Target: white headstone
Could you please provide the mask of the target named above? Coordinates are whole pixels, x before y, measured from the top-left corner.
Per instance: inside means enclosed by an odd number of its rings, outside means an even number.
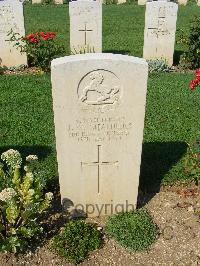
[[[148,0],[138,0],[138,5],[146,5],[147,1]]]
[[[117,4],[121,4],[126,3],[126,0],[117,0]]]
[[[81,210],[91,216],[103,215],[136,208],[141,158],[147,84],[148,66],[145,60],[129,56],[108,54],[86,54],[65,57],[53,60],[51,69],[54,117],[56,136],[57,156],[61,195],[62,201],[65,206],[73,205],[75,209]]]
[[[95,1],[75,1],[69,3],[70,25],[70,43],[71,51],[77,53],[81,50],[85,49],[89,52],[102,52],[102,3]]]
[[[200,0],[197,0],[197,5],[200,6]]]
[[[138,5],[146,5],[147,2],[152,2],[154,0],[138,0]]]
[[[32,4],[41,4],[42,2],[42,0],[32,0]]]
[[[145,24],[144,38],[143,57],[146,59],[165,59],[170,67],[173,63],[173,58],[175,39],[178,5],[174,3],[170,2],[160,1],[146,3]]]
[[[25,65],[27,64],[27,58],[25,54],[21,54],[19,50],[15,47],[13,42],[9,42],[10,36],[8,36],[8,34],[12,29],[14,33],[19,33],[19,36],[24,36],[25,34],[24,24],[23,9],[23,4],[17,0],[7,0],[5,1],[0,1],[0,55],[1,65],[4,66],[10,67],[14,66]]]
[[[185,5],[183,6],[187,5],[187,0],[178,0],[178,4],[181,5]]]
[[[63,4],[63,0],[54,0],[54,3],[57,4]]]

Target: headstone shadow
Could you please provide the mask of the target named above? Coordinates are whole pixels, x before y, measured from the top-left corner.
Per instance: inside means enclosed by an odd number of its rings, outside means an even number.
[[[103,50],[104,53],[108,53],[119,54],[126,55],[130,55],[131,51],[129,50],[120,50],[111,49],[107,50]]]
[[[0,154],[1,154],[6,151],[10,149],[18,150],[21,154],[23,158],[27,156],[28,155],[33,154],[38,156],[39,160],[42,160],[48,156],[49,154],[53,152],[53,148],[51,146],[43,145],[29,145],[31,146],[25,145],[11,145],[7,146],[8,145],[4,146],[0,146]]]
[[[181,57],[181,55],[185,52],[181,50],[175,50],[174,52],[173,61],[174,66],[175,65],[179,65]]]
[[[160,191],[160,187],[163,179],[166,173],[175,165],[176,165],[186,152],[187,148],[187,144],[184,142],[180,142],[145,142],[143,145],[142,157],[141,162],[140,183],[139,190],[140,191],[138,199],[138,205],[142,206],[146,204],[156,193]]]

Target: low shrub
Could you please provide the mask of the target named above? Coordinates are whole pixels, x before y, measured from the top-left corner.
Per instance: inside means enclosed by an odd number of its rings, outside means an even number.
[[[155,240],[158,232],[157,227],[153,221],[151,217],[146,210],[142,208],[143,209],[136,210],[132,212],[121,213],[111,216],[108,220],[105,227],[105,232],[111,237],[112,237],[123,246],[128,248],[132,250],[141,250],[145,249],[152,244]]]
[[[189,33],[187,36],[183,36],[183,34],[180,39],[180,42],[186,46],[186,52],[181,56],[180,65],[185,68],[195,69],[196,68],[200,68],[200,37],[199,39],[200,33],[200,19],[199,17],[195,17],[190,26]]]
[[[86,46],[82,46],[75,48],[75,46],[71,52],[72,55],[79,54],[91,53],[95,53],[94,47],[90,47],[89,45],[84,45]]]
[[[53,241],[53,245],[60,255],[64,257],[68,260],[74,263],[79,263],[85,259],[90,251],[94,250],[99,248],[101,244],[101,234],[97,229],[95,225],[87,223],[82,220],[77,220],[75,221],[71,221],[67,222],[62,232],[58,236],[54,237]]]
[[[149,66],[149,71],[150,73],[159,72],[168,72],[170,71],[170,67],[167,65],[166,60],[160,59],[156,59],[154,60],[149,60],[147,61]]]
[[[0,57],[0,75],[4,74],[5,70],[6,72],[7,67],[3,66],[2,63],[2,59]]]
[[[199,186],[200,176],[200,140],[198,140],[190,144],[188,144],[188,150],[185,157],[184,158],[184,173],[189,177],[196,181]]]
[[[26,247],[31,238],[39,236],[37,235],[42,232],[42,226],[40,225],[39,218],[43,211],[48,208],[53,197],[51,192],[45,194],[43,190],[45,186],[45,182],[36,171],[35,165],[37,161],[37,156],[33,155],[26,156],[26,164],[22,170],[22,157],[18,151],[11,149],[1,154],[2,163],[0,165],[0,251],[16,252]]]
[[[50,69],[50,64],[52,60],[63,55],[65,51],[64,46],[60,45],[55,42],[56,34],[55,32],[41,32],[31,33],[23,37],[19,36],[19,34],[12,31],[7,35],[10,36],[10,41],[14,42],[14,46],[16,46],[19,50],[20,48],[21,53],[26,53],[28,58],[29,65],[31,66],[35,66],[40,68],[44,71],[49,71]]]

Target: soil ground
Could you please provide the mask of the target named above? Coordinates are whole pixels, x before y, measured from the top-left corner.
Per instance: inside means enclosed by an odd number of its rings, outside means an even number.
[[[134,252],[122,247],[113,240],[104,236],[104,244],[102,248],[97,251],[92,252],[86,260],[79,265],[85,266],[88,265],[170,265],[200,265],[200,220],[199,216],[200,210],[200,197],[197,188],[183,188],[171,187],[173,188],[163,190],[156,194],[144,205],[149,211],[159,228],[160,232],[156,242],[147,250],[140,252]],[[33,251],[24,254],[20,254],[16,256],[12,254],[0,254],[0,265],[11,266],[19,265],[62,266],[73,265],[67,262],[52,250],[51,245],[51,241],[50,239],[43,244],[39,246]],[[90,222],[96,223],[103,228],[107,217],[104,218],[86,219]],[[59,213],[57,213],[52,220],[58,221]]]

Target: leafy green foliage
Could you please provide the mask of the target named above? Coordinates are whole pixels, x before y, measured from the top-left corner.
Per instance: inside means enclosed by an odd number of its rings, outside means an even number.
[[[187,154],[186,155],[184,158],[184,168],[183,168],[186,175],[190,176],[188,177],[195,179],[199,184],[200,178],[200,141],[196,141],[189,145]]]
[[[20,153],[17,151],[11,149],[1,154],[1,158],[4,163],[0,163],[0,251],[7,251],[16,252],[17,250],[21,250],[28,244],[28,240],[42,232],[42,228],[37,220],[43,211],[48,208],[53,197],[51,192],[44,194],[43,190],[45,186],[45,182],[40,177],[35,169],[35,165],[38,157],[34,155],[30,155],[26,157],[27,163],[22,170],[22,159]]]
[[[56,33],[54,32],[41,32],[31,33],[23,37],[21,35],[20,37],[18,33],[14,33],[11,29],[11,32],[7,35],[10,36],[10,41],[14,43],[14,46],[16,46],[18,50],[19,48],[21,53],[26,53],[28,58],[29,64],[31,66],[35,66],[40,68],[44,71],[49,71],[50,69],[50,64],[53,59],[59,57],[64,54],[64,46],[60,45],[55,42]]]
[[[200,18],[198,17],[196,17],[192,22],[190,26],[190,28],[188,36],[182,36],[180,41],[186,45],[186,52],[182,55],[181,60],[181,65],[192,69],[200,68],[200,37],[199,39],[200,33]]]
[[[85,259],[90,251],[94,250],[99,248],[101,244],[101,237],[100,233],[95,226],[96,225],[85,223],[85,222],[81,220],[76,220],[78,221],[69,221],[65,226],[62,232],[57,236],[53,239],[53,245],[60,255],[64,256],[67,259],[75,263],[79,263]]]
[[[132,250],[141,250],[145,249],[149,246],[155,241],[158,231],[156,226],[151,217],[145,209],[140,209],[132,212],[121,213],[111,216],[108,220],[106,224],[105,230],[108,235],[112,237],[123,246],[128,248]]]
[[[8,67],[3,66],[2,63],[2,59],[0,57],[0,75],[4,74],[4,73],[7,68]]]
[[[170,69],[165,60],[157,59],[153,60],[148,60],[147,63],[148,61],[149,71],[150,73],[157,72],[169,72],[170,70]]]
[[[95,53],[94,47],[90,47],[89,45],[84,45],[86,46],[82,46],[75,48],[74,46],[74,48],[71,52],[71,54],[75,54],[73,55],[78,54],[93,53]]]

